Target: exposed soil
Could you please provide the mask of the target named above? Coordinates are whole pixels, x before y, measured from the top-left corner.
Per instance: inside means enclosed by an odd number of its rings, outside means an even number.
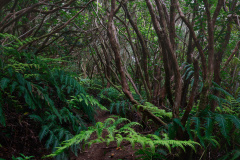
[[[136,155],[134,155],[135,151],[134,149],[133,151],[131,144],[128,142],[122,142],[119,148],[116,143],[117,142],[111,142],[108,147],[105,143],[103,143],[93,144],[90,148],[84,149],[86,150],[82,152],[77,156],[79,157],[72,157],[71,160],[120,160],[118,159],[125,160],[132,160],[136,159]],[[96,121],[104,122],[110,115],[108,112],[102,112],[99,112],[96,118]],[[93,134],[91,138],[92,139],[94,139],[98,136],[95,134]],[[136,149],[140,148],[140,145],[136,145],[135,148]],[[104,136],[108,133],[103,133],[103,137]]]
[[[42,156],[50,154],[50,153],[39,140],[38,135],[40,127],[35,124],[36,123],[27,117],[29,116],[20,115],[12,112],[11,114],[6,114],[6,118],[8,122],[7,128],[11,131],[11,135],[0,135],[4,138],[0,140],[0,144],[2,145],[0,148],[0,157],[7,160],[11,160],[13,155],[16,157],[20,157],[19,153],[23,153],[26,156],[34,156],[34,159],[40,160]],[[125,160],[132,160],[136,159],[136,155],[134,155],[135,151],[129,142],[122,142],[120,147],[117,147],[116,142],[111,142],[108,147],[105,143],[94,144],[89,148],[87,148],[83,151],[77,156],[72,155],[70,159],[73,160],[120,160],[118,159]],[[95,118],[97,122],[103,122],[111,116],[109,112],[103,111],[99,111]],[[94,139],[98,136],[94,133],[91,137],[91,139]],[[135,145],[135,149],[138,149],[142,146],[138,145]],[[105,132],[103,132],[103,136],[106,136],[108,134]],[[89,126],[93,125],[89,123]],[[0,129],[2,128],[0,125]],[[18,121],[18,123],[15,122]]]
[[[40,127],[37,123],[33,121],[26,115],[22,115],[15,112],[14,112],[6,106],[7,110],[6,118],[7,122],[6,127],[4,127],[0,125],[0,130],[3,132],[0,132],[0,158],[6,159],[7,160],[11,160],[12,156],[16,157],[20,157],[20,152],[26,156],[34,156],[36,160],[37,159],[41,159],[42,156],[50,153],[45,147],[39,140],[38,135],[40,128]]]

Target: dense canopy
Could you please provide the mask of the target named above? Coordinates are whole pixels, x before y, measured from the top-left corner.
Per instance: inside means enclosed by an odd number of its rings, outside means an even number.
[[[240,2],[236,0],[0,0],[0,159],[100,159],[184,159],[240,159],[240,25]],[[93,146],[107,147],[103,145],[107,145],[115,149],[102,150]],[[85,152],[91,153],[86,156]]]

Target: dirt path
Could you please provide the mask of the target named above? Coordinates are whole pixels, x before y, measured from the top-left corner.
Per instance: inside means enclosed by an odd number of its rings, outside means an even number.
[[[93,144],[92,146],[84,151],[77,156],[79,157],[72,157],[71,160],[135,160],[136,158],[135,154],[134,156],[135,151],[132,148],[130,143],[128,142],[122,142],[120,147],[118,149],[116,142],[113,142],[108,146],[104,143]],[[111,115],[107,112],[99,112],[96,118],[96,121],[100,121],[103,122]],[[91,139],[93,139],[97,137],[96,133],[95,135],[93,135]],[[139,148],[141,146],[136,145],[135,148]]]

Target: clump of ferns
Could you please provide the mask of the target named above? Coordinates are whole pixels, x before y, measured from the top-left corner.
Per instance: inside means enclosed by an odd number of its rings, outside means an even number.
[[[111,104],[111,103],[119,101],[126,99],[125,98],[124,94],[121,91],[121,93],[116,89],[112,87],[108,87],[110,88],[105,88],[101,90],[102,91],[98,94],[98,98],[100,102],[100,103],[104,104],[106,106],[110,106]]]
[[[0,45],[0,52],[2,55],[4,60],[6,60],[11,57],[20,57],[22,56],[21,53],[17,51],[17,49],[27,43],[31,42],[31,41],[35,40],[35,38],[29,37],[23,40],[18,38],[18,37],[15,36],[7,33],[0,33],[0,40],[4,40],[3,39],[6,41],[2,44],[4,45]]]
[[[215,100],[217,102],[218,106],[216,109],[217,112],[220,113],[230,114],[235,115],[239,117],[240,113],[239,111],[240,111],[239,107],[240,105],[240,94],[237,94],[238,93],[240,93],[237,89],[237,91],[236,95],[234,96],[232,95],[220,86],[217,83],[213,82],[213,87],[210,89],[215,90],[216,90],[220,92],[221,93],[220,96],[216,96],[212,94],[209,95],[209,99],[211,100]]]
[[[149,102],[144,102],[144,104],[142,105],[134,105],[133,107],[138,110],[141,108],[144,110],[147,110],[157,117],[161,118],[162,120],[170,122],[172,118],[172,112],[167,112],[166,110],[162,109],[160,109],[151,103]]]
[[[30,115],[30,117],[41,124],[41,130],[39,134],[39,137],[40,141],[44,141],[47,149],[52,149],[54,152],[61,142],[70,139],[76,134],[81,133],[79,132],[85,129],[86,129],[84,120],[79,115],[75,114],[71,111],[68,108],[64,107],[59,112],[60,117],[56,116],[57,115],[50,113],[52,112],[46,112],[41,115]],[[56,159],[65,159],[69,156],[67,152],[57,156]],[[77,144],[71,147],[71,151],[75,153],[79,150],[80,146]]]
[[[0,60],[0,73],[1,77],[0,82],[0,123],[5,126],[6,125],[4,104],[7,103],[14,106],[19,114],[25,114],[27,111],[31,118],[38,121],[42,129],[39,135],[40,140],[44,139],[46,143],[46,148],[55,148],[62,141],[71,138],[74,134],[78,134],[80,130],[85,129],[84,120],[94,121],[94,110],[97,106],[103,109],[104,107],[99,104],[94,98],[86,94],[83,88],[72,75],[62,70],[49,68],[47,64],[43,62],[38,57],[29,57],[35,59],[29,59],[27,64],[19,63],[15,63],[15,61],[10,62],[7,64]],[[76,152],[78,147],[73,145],[72,151]],[[63,159],[66,154],[62,154],[59,159]],[[68,101],[69,97],[74,100]],[[26,109],[20,109],[24,107]],[[71,95],[75,97],[70,97]]]
[[[92,96],[88,95],[89,94],[84,94],[80,93],[80,94],[76,96],[72,96],[70,100],[68,102],[71,110],[78,110],[78,114],[81,115],[84,113],[84,115],[87,115],[89,120],[93,122],[94,122],[94,116],[96,112],[96,109],[100,109],[103,110],[108,111],[108,109],[99,103],[99,101]]]
[[[185,80],[190,79],[190,84],[192,88],[194,81],[194,75],[193,77],[194,73],[194,69],[193,64],[184,63],[184,72],[182,78],[183,78],[187,79]],[[203,84],[202,73],[200,69],[199,74],[199,79],[198,83],[199,87],[198,88],[199,92],[201,92],[203,87]]]
[[[155,153],[156,149],[156,147],[161,146],[165,147],[170,153],[173,148],[177,147],[182,148],[185,152],[185,147],[188,146],[194,149],[195,149],[195,145],[199,145],[198,143],[190,140],[191,141],[185,141],[171,140],[166,137],[162,138],[158,136],[153,134],[145,135],[138,133],[131,127],[133,127],[140,124],[136,122],[130,122],[128,119],[124,118],[120,118],[116,119],[112,118],[109,118],[104,121],[104,123],[100,122],[97,122],[96,126],[90,127],[86,130],[82,131],[71,139],[63,142],[59,148],[53,153],[45,157],[53,157],[58,155],[65,151],[68,148],[75,144],[83,143],[88,146],[90,146],[95,143],[106,143],[108,146],[111,142],[115,142],[117,143],[117,147],[121,147],[120,146],[123,141],[127,141],[131,143],[132,147],[135,148],[136,144],[141,144],[143,150],[150,149],[152,153]],[[89,140],[89,139],[93,133],[97,133],[97,138],[93,140]],[[125,121],[127,122],[126,124],[118,129],[118,126]],[[103,137],[103,136],[102,132],[107,131],[108,135]]]
[[[172,124],[171,122],[168,126],[168,134],[170,139],[174,139],[176,137],[178,129],[181,128],[184,133],[186,133],[191,140],[195,141],[199,141],[202,146],[206,149],[211,146],[214,147],[221,147],[225,144],[231,145],[231,144],[235,143],[235,141],[240,135],[240,119],[237,117],[233,115],[225,114],[213,113],[207,110],[203,110],[199,115],[200,116],[193,116],[189,117],[185,126],[183,126],[180,119],[175,118]]]
[[[128,114],[131,110],[131,104],[128,100],[124,100],[122,101],[112,102],[110,105],[109,109],[111,114],[114,113],[115,113],[122,116],[122,117],[126,117],[127,116],[127,112]]]
[[[79,78],[79,81],[82,86],[86,89],[86,92],[95,97],[97,97],[99,93],[100,93],[103,88],[103,86],[102,82],[98,81],[100,80],[94,79],[83,79]]]
[[[68,107],[64,107],[59,111],[60,117],[57,116],[48,112],[47,111],[44,115],[47,117],[43,118],[39,117],[41,116],[33,115],[29,116],[41,123],[42,127],[42,129],[39,134],[39,137],[41,141],[45,136],[46,144],[46,148],[52,148],[54,152],[56,149],[62,141],[65,141],[71,138],[75,135],[81,133],[79,132],[86,129],[85,121],[86,122],[87,121],[94,122],[94,116],[95,112],[94,111],[97,107],[106,110],[106,108],[101,105],[98,101],[91,96],[82,94],[77,95],[79,96],[72,96],[72,99],[68,101],[69,105]],[[81,146],[81,144],[77,144],[72,146],[71,147],[71,151],[76,154],[79,150]],[[64,153],[57,156],[56,158],[59,159],[63,159],[67,157],[68,157],[68,152],[64,152]]]

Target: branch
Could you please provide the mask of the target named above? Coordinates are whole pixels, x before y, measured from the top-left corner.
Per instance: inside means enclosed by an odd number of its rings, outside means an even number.
[[[53,29],[56,29],[51,32],[47,34],[37,38],[37,39],[34,40],[26,44],[18,49],[18,51],[25,47],[30,43],[32,43],[42,39],[46,37],[49,37],[55,33],[56,33],[64,28],[74,19],[83,11],[84,11],[87,6],[92,2],[96,0],[90,0],[83,8],[70,19],[65,23],[61,26],[58,26]]]
[[[191,33],[195,44],[199,52],[201,59],[202,66],[203,70],[203,78],[205,81],[207,73],[206,58],[204,54],[203,50],[199,42],[195,33],[193,29],[193,27],[184,15],[184,14],[181,9],[180,6],[179,2],[180,1],[176,0],[177,6],[178,11],[180,16],[189,29]]]
[[[236,54],[239,49],[240,45],[240,41],[238,41],[238,43],[236,45],[234,50],[230,56],[225,63],[223,68],[222,71],[224,71],[226,67],[232,59],[235,54]]]

